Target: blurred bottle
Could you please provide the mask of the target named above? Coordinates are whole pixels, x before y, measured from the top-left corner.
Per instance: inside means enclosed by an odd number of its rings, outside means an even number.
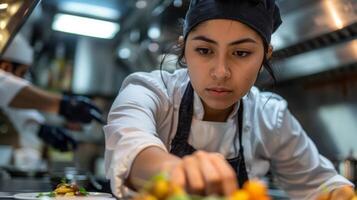
[[[53,90],[70,91],[72,78],[73,62],[67,60],[66,55],[66,48],[64,43],[60,43],[56,46],[55,55],[55,56],[51,63],[50,68],[49,80],[48,87]]]

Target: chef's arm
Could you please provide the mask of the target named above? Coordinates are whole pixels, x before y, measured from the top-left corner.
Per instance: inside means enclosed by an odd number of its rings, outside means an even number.
[[[201,151],[197,151],[191,155],[185,156],[181,159],[173,155],[172,155],[157,147],[148,147],[139,153],[133,163],[129,177],[129,182],[128,186],[132,186],[136,189],[142,188],[146,181],[151,179],[149,178],[160,172],[164,171],[168,172],[170,179],[172,183],[186,189],[190,194],[207,195],[217,194],[220,195],[231,195],[236,190],[237,186],[236,176],[233,170],[226,161],[223,156],[217,153],[212,153]]]
[[[27,85],[18,92],[10,102],[9,106],[11,107],[27,109],[35,109],[41,111],[54,113],[58,113],[61,99],[61,96],[57,94],[50,93],[42,90],[31,85]]]
[[[127,181],[127,185],[135,189],[139,189],[143,187],[144,183],[152,177],[162,171],[169,170],[168,168],[181,162],[181,159],[177,157],[166,152],[160,148],[155,146],[150,146],[141,151],[136,157],[132,165],[130,173]],[[167,166],[167,169],[164,167]]]
[[[73,96],[61,95],[47,92],[36,87],[31,85],[27,85],[20,90],[9,103],[9,106],[12,107],[26,109],[35,109],[40,111],[53,113],[58,114],[64,117],[69,121],[73,122],[86,123],[90,123],[93,119],[103,124],[105,123],[102,114],[101,110],[89,99],[85,97],[81,96]]]

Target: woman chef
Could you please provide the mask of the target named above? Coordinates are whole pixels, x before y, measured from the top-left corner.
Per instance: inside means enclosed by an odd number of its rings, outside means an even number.
[[[137,190],[145,180],[161,171],[167,171],[171,176],[173,181],[185,187],[190,193],[201,194],[230,194],[237,186],[241,186],[246,180],[264,176],[269,170],[273,172],[281,186],[292,199],[314,199],[323,191],[331,191],[331,199],[336,199],[342,186],[353,185],[336,172],[332,164],[320,154],[299,123],[288,110],[286,101],[273,93],[263,93],[253,86],[259,72],[263,66],[270,70],[268,60],[273,52],[270,43],[271,35],[281,24],[279,10],[274,0],[192,0],[185,19],[182,39],[180,43],[182,54],[179,61],[188,69],[176,70],[173,74],[157,71],[150,73],[136,73],[129,76],[123,83],[121,90],[112,107],[105,127],[107,176],[111,178],[113,192],[119,196],[126,192],[124,185]],[[347,191],[352,192],[352,187],[348,187]]]

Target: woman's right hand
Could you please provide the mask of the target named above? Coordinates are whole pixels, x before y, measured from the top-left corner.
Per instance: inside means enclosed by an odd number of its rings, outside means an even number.
[[[234,171],[229,164],[224,158],[223,156],[217,153],[210,153],[202,151],[198,151],[193,154],[184,157],[178,162],[168,162],[164,163],[164,168],[163,170],[168,172],[170,176],[171,181],[175,184],[180,186],[186,189],[188,193],[202,195],[208,195],[212,194],[225,195],[227,196],[232,194],[237,188],[237,184],[236,175]]]

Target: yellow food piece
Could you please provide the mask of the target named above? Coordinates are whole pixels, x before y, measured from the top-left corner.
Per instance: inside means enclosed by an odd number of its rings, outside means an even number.
[[[64,196],[75,196],[74,192],[68,192],[67,194],[66,192]]]
[[[343,186],[343,187],[335,189],[333,192],[332,190],[331,199],[352,199],[353,196],[354,198],[354,191],[352,187],[348,186]]]
[[[61,194],[65,193],[74,192],[73,190],[74,189],[69,187],[63,186],[60,187],[55,189],[54,192],[57,193]]]
[[[243,191],[244,189],[249,195],[251,200],[260,200],[264,198],[264,197],[268,197],[267,189],[266,189],[265,185],[261,182],[257,180],[253,180],[246,182],[243,187]]]
[[[250,197],[249,193],[243,190],[238,190],[234,192],[229,198],[229,200],[247,200],[251,199],[248,197]]]
[[[158,199],[154,196],[150,194],[148,194],[144,193],[146,194],[141,194],[135,197],[133,200],[156,200]]]
[[[316,200],[328,200],[329,198],[329,193],[325,193],[319,196],[318,197]]]
[[[155,182],[152,189],[152,194],[159,199],[161,199],[167,196],[169,192],[170,186],[169,187],[169,182],[164,180],[159,180]]]

